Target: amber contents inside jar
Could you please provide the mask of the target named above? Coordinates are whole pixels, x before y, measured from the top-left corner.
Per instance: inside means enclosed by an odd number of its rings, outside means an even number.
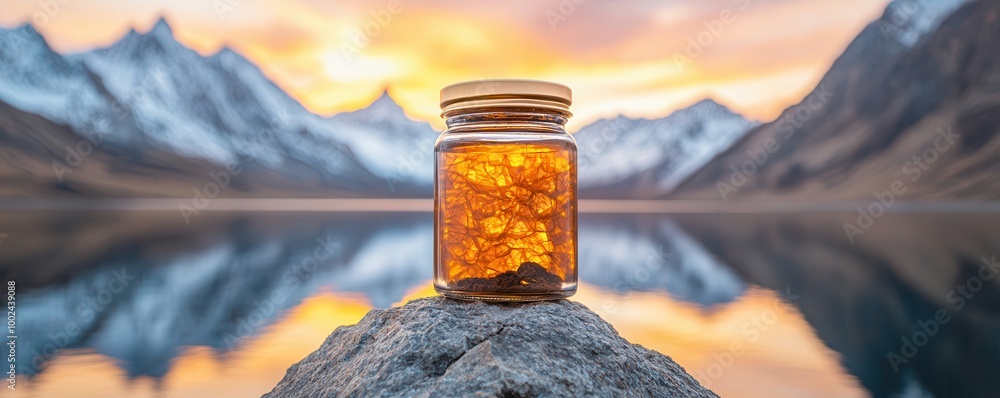
[[[491,81],[486,93],[468,87],[472,82],[460,84],[459,90],[449,93],[450,86],[442,91],[442,104],[449,128],[439,139],[435,147],[436,174],[435,185],[435,289],[446,296],[463,299],[525,301],[565,298],[575,293],[577,282],[577,207],[576,143],[563,127],[568,115],[569,89],[564,86],[532,81]]]
[[[443,198],[438,216],[441,230],[441,254],[440,263],[449,286],[459,290],[486,290],[500,292],[537,292],[561,289],[568,275],[575,277],[575,220],[571,215],[575,213],[575,152],[558,144],[521,144],[461,145],[442,153],[438,165],[440,197]]]

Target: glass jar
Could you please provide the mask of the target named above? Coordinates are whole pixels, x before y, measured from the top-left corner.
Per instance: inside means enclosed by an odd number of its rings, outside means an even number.
[[[570,115],[571,91],[567,86],[546,82],[522,80],[487,80],[458,83],[441,90],[441,105],[448,129],[440,135],[435,145],[435,290],[448,297],[471,300],[528,301],[559,299],[573,295],[577,287],[577,149],[575,141],[563,127]]]

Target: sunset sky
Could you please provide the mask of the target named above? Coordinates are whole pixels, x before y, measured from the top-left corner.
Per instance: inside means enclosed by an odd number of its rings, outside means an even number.
[[[547,0],[487,1],[401,0],[346,1],[294,0],[67,0],[1,0],[0,25],[10,27],[31,20],[57,51],[70,52],[110,45],[133,27],[146,32],[161,15],[167,19],[179,41],[207,56],[227,44],[260,66],[276,83],[314,112],[325,115],[364,107],[386,88],[412,118],[427,120],[439,127],[438,89],[456,81],[491,78],[532,78],[561,82],[574,88],[574,119],[571,130],[597,118],[623,114],[635,117],[660,117],[708,96],[751,118],[766,121],[805,95],[849,42],[868,23],[880,15],[888,0],[755,0],[653,1]]]

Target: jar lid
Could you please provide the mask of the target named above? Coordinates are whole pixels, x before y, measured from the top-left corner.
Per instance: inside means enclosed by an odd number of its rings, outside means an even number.
[[[497,107],[506,108],[518,108],[539,109],[553,111],[570,117],[569,107],[572,102],[572,93],[570,88],[561,84],[535,80],[511,79],[486,79],[457,83],[444,87],[440,93],[440,105],[443,111],[442,116],[447,117],[475,108]]]

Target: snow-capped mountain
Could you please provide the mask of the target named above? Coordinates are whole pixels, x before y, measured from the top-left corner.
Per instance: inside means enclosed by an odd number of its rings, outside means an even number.
[[[122,153],[148,151],[167,152],[224,166],[238,164],[251,172],[241,178],[240,188],[225,192],[229,196],[266,192],[270,195],[296,196],[295,187],[307,186],[312,191],[327,189],[353,196],[429,196],[433,175],[433,143],[438,133],[426,123],[410,119],[386,92],[366,108],[325,118],[312,113],[272,82],[257,66],[228,47],[205,57],[177,42],[167,21],[161,19],[145,34],[133,29],[110,47],[64,56],[54,52],[30,25],[0,32],[0,59],[11,66],[0,71],[0,100],[20,110],[41,115],[89,138],[99,134],[104,146],[119,146]],[[753,124],[708,99],[664,118],[651,120],[620,117],[596,122],[575,134],[580,148],[580,185],[583,196],[629,198],[659,196],[741,136]],[[88,171],[82,169],[70,176],[72,191],[97,196],[131,194],[88,185],[102,178],[82,178]],[[63,144],[36,152],[57,154],[51,159],[40,159],[41,165],[62,159]],[[129,170],[108,166],[96,168],[125,173]],[[190,189],[182,189],[176,196],[190,196]],[[116,159],[116,153],[102,158]],[[37,178],[49,172],[35,172]]]
[[[54,52],[30,25],[0,32],[0,59],[6,63],[0,74],[0,99],[19,109],[41,115],[70,127],[83,136],[101,135],[102,139],[116,144],[165,149],[187,157],[207,160],[220,165],[248,165],[279,174],[290,180],[304,179],[306,175],[319,174],[325,186],[362,195],[391,196],[401,191],[399,185],[411,195],[415,189],[430,189],[429,163],[416,165],[414,173],[402,173],[385,165],[416,158],[410,152],[418,134],[432,141],[437,134],[426,124],[413,121],[386,95],[363,117],[324,118],[310,112],[273,83],[255,65],[228,47],[206,58],[176,41],[168,23],[161,18],[146,34],[132,30],[111,46],[84,53],[62,56]],[[374,135],[388,142],[404,142],[409,144],[385,145],[369,140]]]
[[[398,117],[405,114],[403,109],[385,92],[367,107],[356,111],[338,114],[327,120],[333,125],[347,125],[355,129],[355,133],[341,138],[351,146],[361,163],[381,176],[385,176],[393,191],[396,183],[409,180],[422,183],[427,186],[432,185],[433,173],[433,146],[438,133],[429,124]]]
[[[666,193],[678,183],[737,140],[757,123],[749,121],[712,100],[704,100],[659,119],[632,119],[622,116],[611,119],[604,119],[584,127],[574,135],[579,147],[580,189],[584,195],[602,197],[654,197]]]
[[[744,137],[677,186],[668,196],[676,200],[868,200],[893,180],[906,181],[906,200],[965,200],[988,201],[1000,198],[1000,182],[995,178],[1000,167],[1000,143],[996,117],[1000,112],[994,100],[1000,93],[1000,65],[996,62],[1000,39],[996,16],[1000,11],[1000,3],[990,0],[947,1],[897,0],[889,5],[881,17],[864,28],[825,74],[812,93],[771,122],[749,131]],[[768,146],[773,141],[779,146],[749,177],[737,169],[749,159],[748,153]],[[928,148],[935,148],[933,168],[914,160]],[[946,138],[948,146],[940,144]]]
[[[0,29],[0,99],[15,107],[39,114],[57,122],[70,125],[83,132],[93,131],[102,123],[108,109],[112,107],[114,101],[93,74],[80,61],[67,59],[52,50],[46,43],[44,39],[31,25],[26,24],[12,29]]]
[[[886,16],[876,24],[884,37],[896,40],[905,47],[913,47],[919,39],[934,29],[940,22],[944,18],[966,1],[964,0],[895,0],[886,7]]]
[[[349,187],[362,187],[370,171],[358,164],[350,150],[339,138],[351,134],[348,126],[328,126],[320,117],[309,112],[268,79],[257,67],[227,47],[208,57],[203,57],[174,40],[171,27],[161,18],[150,31],[144,34],[133,30],[112,46],[76,56],[102,78],[110,92],[135,114],[138,128],[147,140],[185,155],[207,159],[223,164],[245,161],[262,162],[267,168],[280,168],[287,160],[294,159],[319,168],[338,178],[336,182]]]

